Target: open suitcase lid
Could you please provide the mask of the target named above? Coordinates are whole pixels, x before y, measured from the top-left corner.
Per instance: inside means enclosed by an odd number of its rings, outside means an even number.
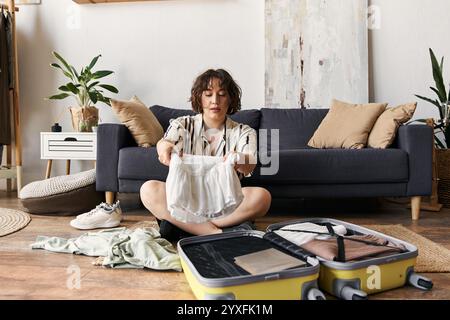
[[[325,218],[310,218],[308,219],[301,219],[283,222],[269,225],[266,230],[266,235],[287,226],[302,223],[326,224],[339,225],[343,225],[348,230],[361,234],[372,235],[383,238],[397,244],[401,244],[406,248],[406,252],[396,253],[391,255],[369,258],[359,261],[340,262],[327,260],[321,257],[318,257],[309,252],[304,249],[305,254],[318,259],[320,263],[331,268],[342,270],[352,270],[361,268],[365,268],[372,265],[378,265],[411,258],[418,257],[418,252],[417,247],[409,243],[364,227],[338,220]],[[297,245],[287,240],[285,240],[293,246],[300,248]],[[285,239],[280,236],[276,235],[280,238]]]

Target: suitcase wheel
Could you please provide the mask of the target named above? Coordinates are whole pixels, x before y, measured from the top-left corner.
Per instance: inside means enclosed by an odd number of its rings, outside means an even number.
[[[307,294],[307,300],[326,300],[326,298],[324,294],[319,290],[317,288],[313,288],[309,290]]]
[[[353,288],[348,286],[344,286],[341,291],[341,298],[347,300],[367,300],[367,293],[363,291],[359,290]]]
[[[416,274],[418,273],[411,272],[409,275],[408,279],[408,283],[413,286],[419,289],[424,290],[431,290],[433,286],[433,282],[429,279],[420,275]]]

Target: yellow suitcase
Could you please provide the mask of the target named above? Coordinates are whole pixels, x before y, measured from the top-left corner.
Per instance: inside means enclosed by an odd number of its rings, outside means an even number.
[[[309,300],[324,300],[326,296],[318,289],[319,265],[318,259],[312,258],[307,258],[302,249],[287,243],[291,246],[290,250],[283,248],[267,239],[264,232],[253,230],[251,231],[237,231],[214,235],[190,237],[180,240],[177,245],[184,273],[193,292],[198,299],[215,300],[298,300],[302,299]],[[274,273],[269,273],[257,275],[252,275],[233,263],[235,257],[264,250],[271,248],[276,248],[307,262],[306,265]]]
[[[356,234],[374,235],[401,244],[407,248],[405,252],[390,255],[381,257],[376,257],[354,262],[340,262],[327,260],[317,257],[320,262],[319,288],[330,294],[342,299],[351,300],[356,300],[367,299],[367,295],[402,287],[408,284],[423,290],[431,290],[433,286],[431,280],[419,275],[414,272],[414,267],[418,254],[418,250],[414,245],[381,233],[353,224],[333,219],[317,218],[311,219],[304,219],[274,224],[268,227],[267,233],[295,224],[307,222],[323,225],[329,224],[334,225],[343,225],[347,230],[347,235]]]

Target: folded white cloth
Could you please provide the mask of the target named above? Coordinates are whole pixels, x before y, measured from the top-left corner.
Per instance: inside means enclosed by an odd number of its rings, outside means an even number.
[[[232,154],[224,161],[222,157],[202,156],[184,154],[181,159],[176,153],[172,153],[168,176],[166,180],[166,186],[167,206],[170,213],[175,219],[185,223],[202,223],[214,219],[226,216],[234,211],[241,203],[244,197],[242,191],[240,181],[234,168],[234,164],[238,161],[238,154]]]
[[[327,227],[308,222],[306,223],[302,223],[290,225],[284,227],[280,229],[275,231],[275,233],[282,237],[299,246],[300,246],[310,241],[315,239],[322,240],[326,239],[330,237],[329,235],[320,235],[312,233],[286,231],[289,230],[306,231],[322,233],[329,233]],[[347,233],[345,226],[341,225],[332,226],[335,233],[342,236]]]

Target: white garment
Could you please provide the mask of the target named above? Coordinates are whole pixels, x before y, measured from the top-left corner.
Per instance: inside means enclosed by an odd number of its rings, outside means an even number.
[[[242,191],[240,181],[234,168],[234,164],[238,161],[238,154],[231,154],[224,162],[223,157],[201,156],[185,154],[180,158],[177,153],[172,153],[166,184],[167,207],[171,215],[176,219],[185,223],[202,223],[213,219],[220,218],[232,213],[241,203],[244,197]]]
[[[295,232],[287,231],[288,230],[308,231],[322,233],[329,233],[327,227],[308,222],[304,223],[289,225],[275,231],[275,233],[282,237],[299,246],[300,246],[310,241],[315,239],[322,240],[326,239],[330,237],[329,235],[319,235],[312,233]],[[346,234],[347,232],[346,228],[342,225],[338,225],[332,227],[335,233],[342,236]]]

